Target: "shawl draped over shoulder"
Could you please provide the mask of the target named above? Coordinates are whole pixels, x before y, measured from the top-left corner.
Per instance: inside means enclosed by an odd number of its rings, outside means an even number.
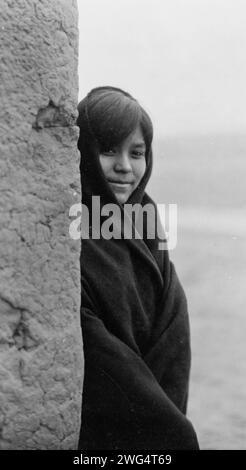
[[[190,362],[190,342],[187,304],[185,295],[167,251],[158,250],[158,236],[154,240],[145,238],[141,239],[94,239],[90,238],[82,240],[81,265],[82,298],[81,305],[81,321],[84,347],[85,369],[79,449],[88,450],[133,450],[198,449],[197,437],[192,425],[186,416]],[[101,205],[111,203],[119,205],[103,174],[96,149],[87,142],[82,142],[79,147],[81,152],[81,171],[83,198],[82,202],[90,209],[92,196],[100,196]],[[155,204],[145,192],[145,187],[150,176],[152,167],[152,153],[151,148],[148,154],[145,175],[127,202],[133,204],[138,203],[142,206],[149,202],[156,208]]]

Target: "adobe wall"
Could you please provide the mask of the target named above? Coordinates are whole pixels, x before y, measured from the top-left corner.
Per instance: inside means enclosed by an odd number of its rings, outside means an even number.
[[[77,148],[78,129],[75,125],[78,88],[78,74],[77,70],[78,50],[77,7],[76,0],[1,0],[0,31],[1,36],[0,125],[0,350],[0,449],[65,449],[76,448],[79,434],[83,370],[82,342],[80,324],[80,242],[71,240],[69,236],[69,207],[80,200],[79,155]]]

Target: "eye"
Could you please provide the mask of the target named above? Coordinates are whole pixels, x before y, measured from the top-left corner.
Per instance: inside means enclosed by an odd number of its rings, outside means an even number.
[[[145,157],[145,151],[141,150],[143,151],[134,150],[133,152],[132,150],[132,157],[137,159],[139,158],[141,158]]]
[[[114,156],[116,152],[116,150],[112,148],[113,149],[106,149],[101,152],[102,155],[109,156]]]

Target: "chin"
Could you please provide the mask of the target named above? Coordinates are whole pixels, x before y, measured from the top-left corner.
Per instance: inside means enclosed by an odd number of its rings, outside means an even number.
[[[126,203],[129,197],[116,196],[118,202],[122,204]]]
[[[122,204],[126,203],[130,196],[129,194],[125,195],[127,194],[115,194],[117,201]]]

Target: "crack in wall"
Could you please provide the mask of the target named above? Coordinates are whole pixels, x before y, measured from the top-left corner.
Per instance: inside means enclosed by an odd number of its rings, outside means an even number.
[[[40,342],[34,338],[30,330],[29,321],[30,312],[23,308],[15,306],[10,300],[5,297],[1,295],[0,297],[1,301],[5,302],[10,308],[9,316],[10,320],[8,323],[8,325],[10,332],[8,335],[8,339],[7,341],[10,347],[14,346],[19,350],[23,350],[28,351],[33,349],[39,346]],[[6,343],[6,338],[1,338],[2,342]],[[13,313],[16,316],[13,319]]]
[[[22,312],[18,323],[15,328],[13,332],[13,338],[15,345],[18,350],[23,350],[27,351],[34,348],[38,346],[38,344],[33,338],[29,329],[28,323],[24,313]]]
[[[68,113],[63,106],[56,106],[52,100],[50,100],[47,106],[38,110],[36,117],[36,119],[32,125],[32,129],[39,130],[44,128],[59,127],[68,127],[73,126],[75,122],[76,116],[75,114]]]

